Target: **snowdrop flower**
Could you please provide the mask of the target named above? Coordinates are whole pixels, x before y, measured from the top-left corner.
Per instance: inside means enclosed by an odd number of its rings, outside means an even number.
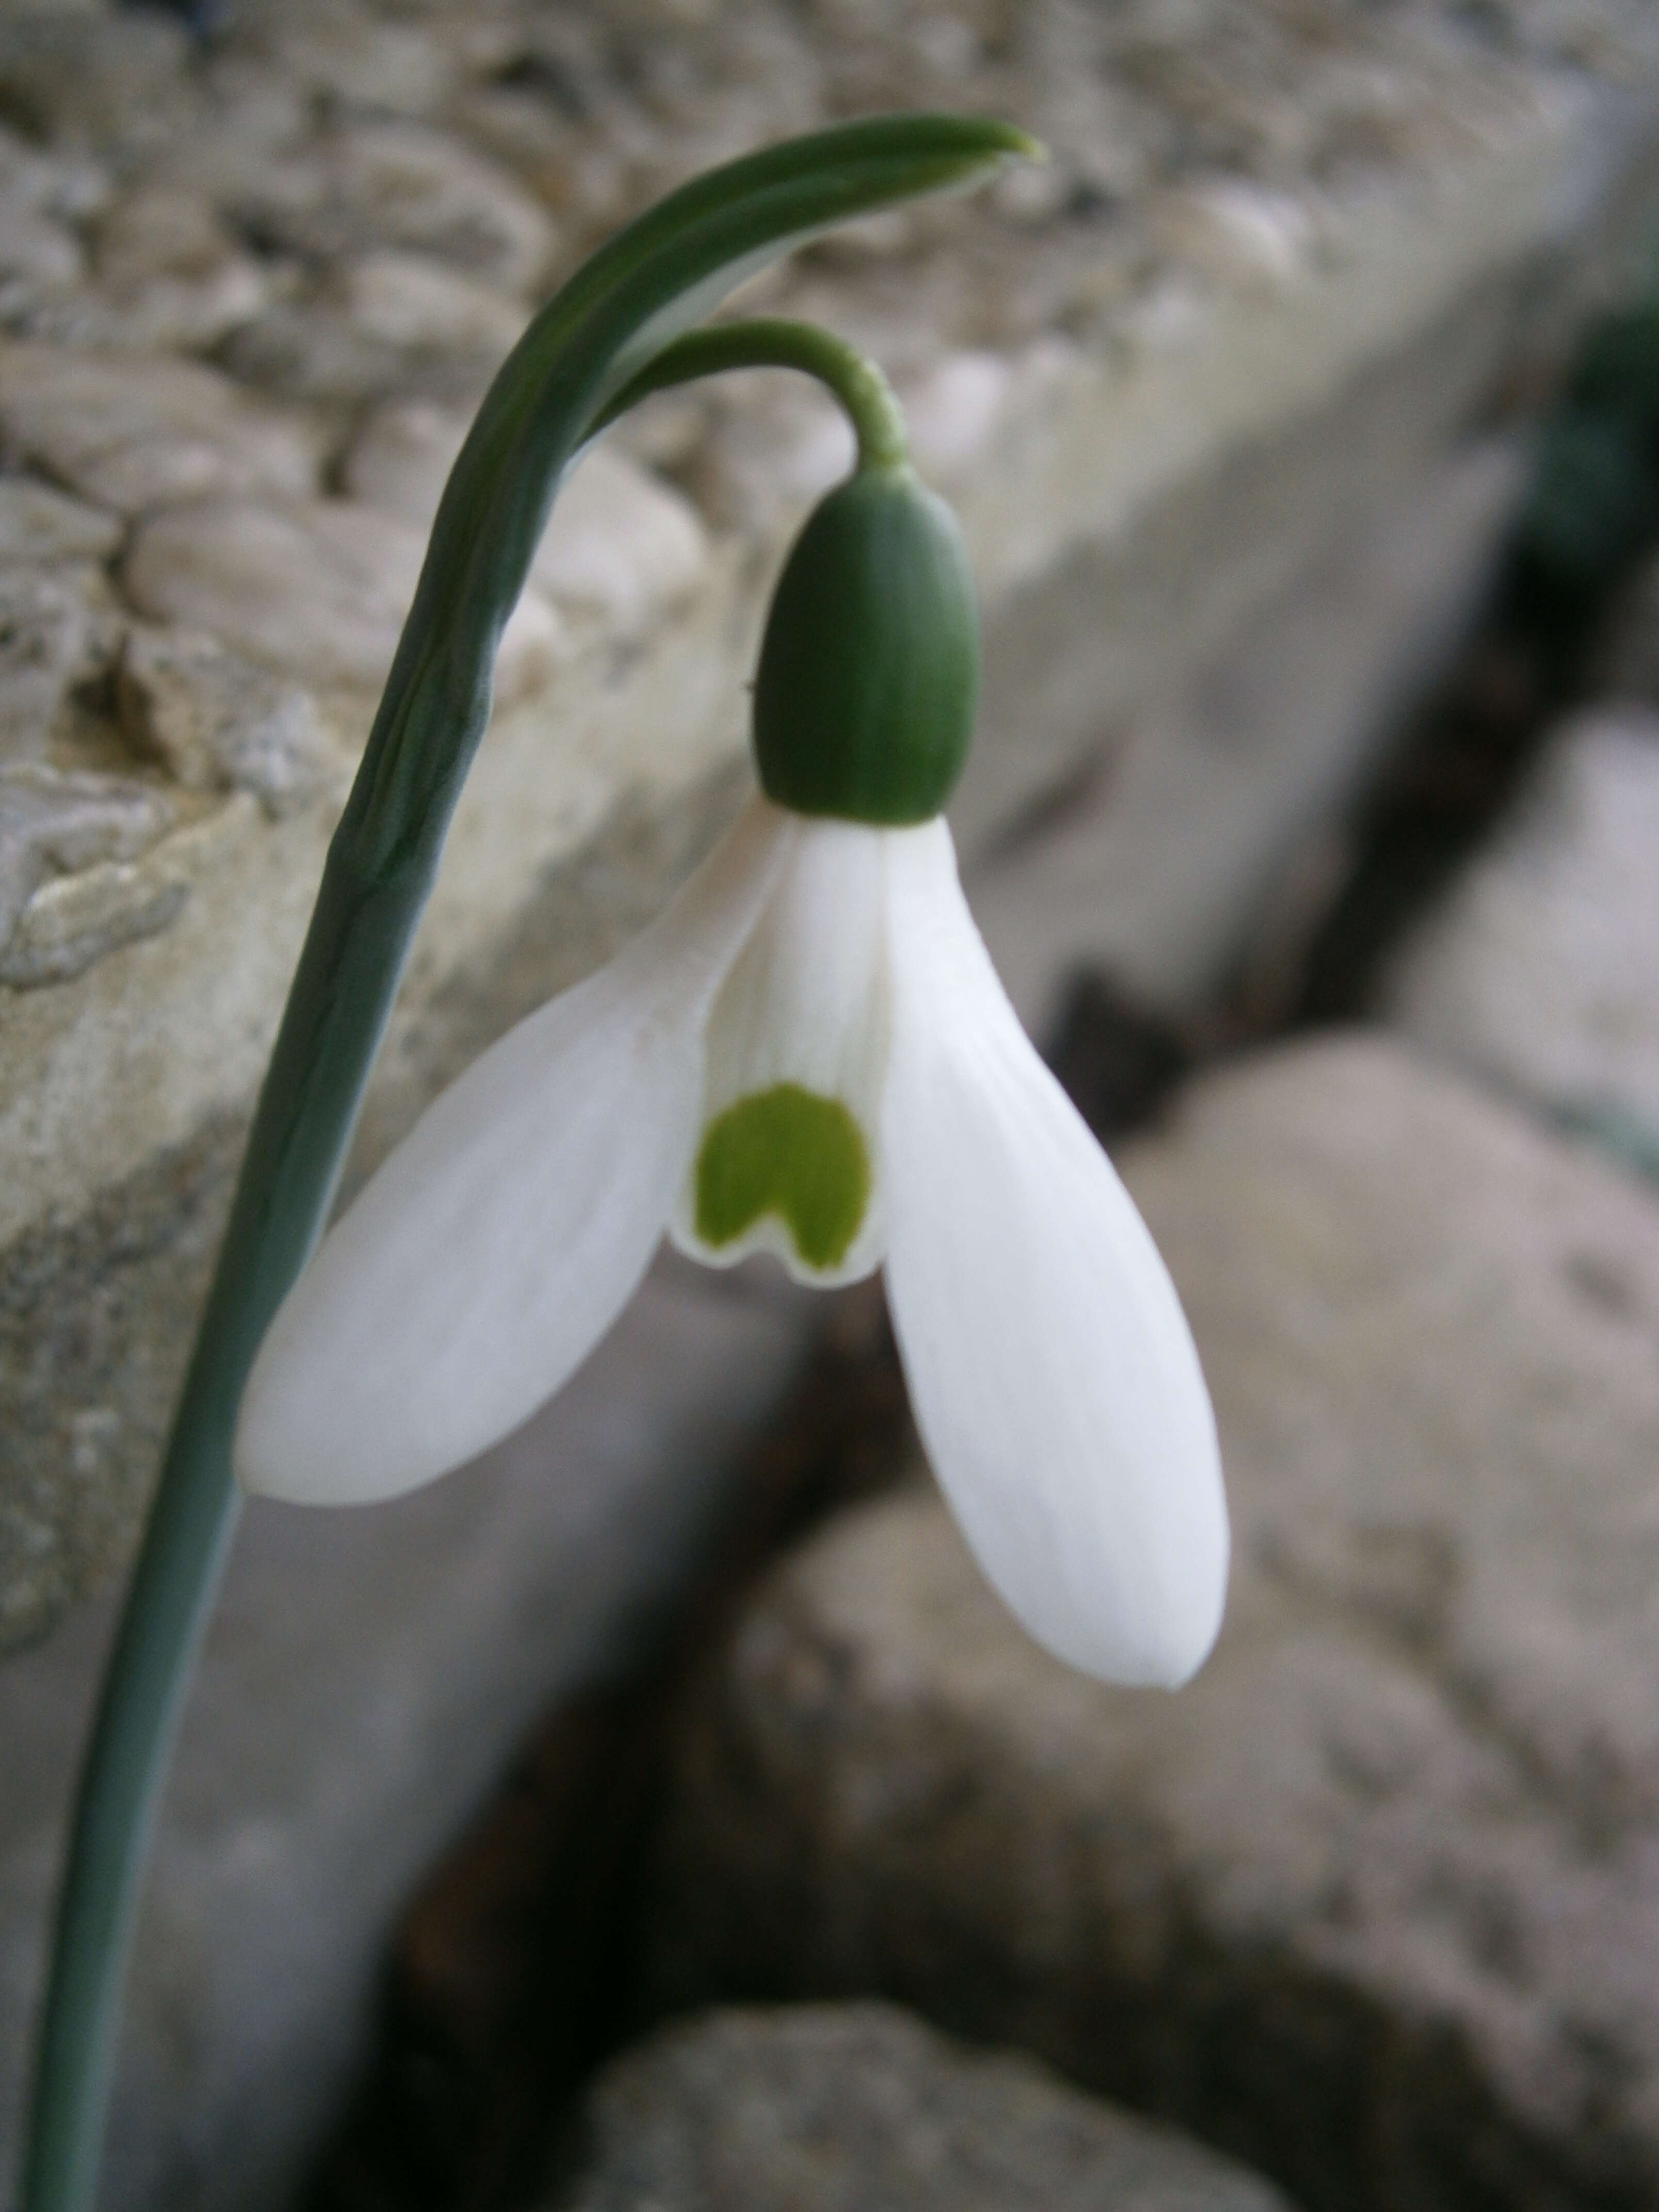
[[[764,1250],[805,1283],[842,1285],[882,1267],[918,1424],[932,1463],[982,1570],[1030,1633],[1060,1657],[1105,1679],[1176,1684],[1198,1667],[1217,1633],[1226,1575],[1227,1530],[1213,1422],[1191,1337],[1163,1261],[1109,1161],[1022,1031],[966,907],[941,809],[971,732],[978,660],[971,593],[954,523],[907,471],[863,471],[823,503],[793,553],[775,602],[756,687],[756,741],[763,790],[668,910],[613,962],[519,1024],[437,1101],[326,1237],[271,1326],[245,1395],[235,1456],[248,1488],[303,1503],[386,1498],[450,1470],[515,1427],[573,1373],[631,1297],[663,1235],[715,1267]]]

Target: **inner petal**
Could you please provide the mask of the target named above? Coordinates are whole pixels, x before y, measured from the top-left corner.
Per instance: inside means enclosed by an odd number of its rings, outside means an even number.
[[[885,1243],[878,1135],[891,1026],[886,944],[884,833],[857,824],[803,820],[779,880],[720,992],[706,1028],[702,1139],[672,1227],[676,1241],[696,1257],[724,1265],[760,1249],[772,1252],[800,1279],[821,1283],[852,1280],[878,1266]]]
[[[709,1124],[696,1163],[696,1224],[699,1237],[716,1249],[732,1243],[766,1215],[774,1214],[787,1227],[800,1260],[817,1271],[841,1265],[868,1209],[872,1182],[869,1152],[859,1124],[843,1103],[787,1081],[742,1098]]]

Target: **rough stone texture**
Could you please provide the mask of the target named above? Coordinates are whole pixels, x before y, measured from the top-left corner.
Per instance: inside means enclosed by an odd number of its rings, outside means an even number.
[[[568,614],[599,621],[614,635],[625,640],[687,599],[708,574],[708,535],[696,509],[687,498],[622,453],[600,445],[586,453],[564,483],[530,572],[535,586]],[[469,416],[421,399],[392,401],[375,412],[346,457],[346,487],[366,503],[428,531],[468,426]]]
[[[115,551],[123,531],[118,518],[26,477],[0,477],[0,562],[48,564],[65,561],[100,561]]]
[[[695,1706],[664,1848],[658,1959],[675,1998],[881,1992],[972,2034],[1028,2044],[1085,2081],[1191,2127],[1278,2178],[1310,2209],[1650,2207],[1659,2189],[1659,1717],[1651,1690],[1659,1547],[1659,1200],[1579,1149],[1386,1042],[1357,1037],[1288,1048],[1201,1080],[1164,1132],[1129,1148],[1124,1171],[1183,1293],[1217,1407],[1235,1527],[1235,1572],[1220,1645],[1194,1685],[1175,1697],[1104,1689],[1048,1660],[1006,1620],[932,1497],[904,1497],[836,1522],[780,1571],[740,1624]]]
[[[298,298],[282,301],[236,331],[222,350],[226,364],[241,379],[294,399],[360,403],[391,388],[478,397],[527,320],[526,311],[466,276],[424,256],[396,250],[380,250],[341,263]]]
[[[547,2212],[1283,2212],[1283,2201],[1268,2185],[1176,2136],[1078,2094],[1025,2057],[973,2051],[951,2044],[891,2007],[869,2003],[719,2013],[672,2029],[611,2064],[587,2096],[582,2117],[587,2141],[580,2174],[551,2193]]]
[[[99,662],[102,626],[95,617],[102,579],[76,566],[45,574],[24,566],[0,569],[0,761],[40,760],[46,757],[57,719],[71,687],[91,674]]]
[[[1418,688],[1435,672],[1471,613],[1486,569],[1484,556],[1518,488],[1519,457],[1510,447],[1492,444],[1467,447],[1352,535],[1328,542],[1322,560],[1261,610],[1239,640],[1203,662],[1162,699],[1104,731],[1064,785],[987,840],[969,876],[975,914],[1012,999],[1035,1035],[1048,1036],[1059,1015],[1062,979],[1082,965],[1105,969],[1146,1002],[1180,1016],[1211,991],[1240,933],[1240,916],[1256,916],[1302,841],[1328,827]]]
[[[183,25],[157,15],[113,14],[94,5],[85,9],[21,9],[0,21],[0,100],[7,115],[30,136],[71,153],[92,155],[124,165],[157,154],[200,118],[200,94],[187,69],[188,39]]]
[[[1659,714],[1629,707],[1591,712],[1554,737],[1533,773],[1505,832],[1474,861],[1396,958],[1384,988],[1383,1006],[1392,1019],[1425,1048],[1461,1064],[1659,1173]]]
[[[160,760],[179,787],[193,791],[250,790],[274,818],[280,818],[314,796],[337,765],[313,701],[298,686],[252,664],[206,635],[134,626],[127,633],[114,676],[117,714],[134,751]]]
[[[124,581],[140,612],[212,632],[256,659],[309,677],[319,685],[374,694],[387,673],[424,556],[426,535],[388,516],[351,502],[319,501],[272,503],[227,500],[168,509],[139,527],[127,557]],[[538,593],[526,590],[503,633],[496,674],[498,696],[506,706],[544,683],[557,657],[556,622]]]
[[[241,222],[265,240],[320,260],[359,252],[366,246],[422,252],[514,295],[525,290],[547,274],[556,230],[548,209],[495,162],[431,130],[403,120],[362,121],[325,131],[313,145],[273,162],[264,182],[245,193],[236,211]]]
[[[131,862],[154,845],[176,823],[179,809],[169,792],[128,779],[57,770],[47,765],[24,763],[0,769],[0,977],[15,986],[48,978],[18,973],[20,925],[26,925],[35,894],[52,877],[82,877],[103,864]]]
[[[316,484],[323,441],[317,429],[296,416],[273,411],[205,367],[163,356],[103,356],[15,340],[0,346],[0,431],[9,446],[94,503],[128,514],[178,501],[259,491],[304,495]]]
[[[21,718],[23,754],[62,773],[168,785],[175,826],[149,849],[36,879],[14,929],[0,1096],[0,1243],[64,1234],[252,1097],[344,777],[412,583],[434,472],[483,374],[524,314],[600,235],[697,166],[781,131],[877,107],[951,106],[1011,112],[1052,142],[1054,162],[974,200],[901,212],[814,246],[750,296],[837,325],[875,350],[906,393],[922,465],[960,504],[987,605],[984,736],[955,813],[963,855],[987,860],[986,919],[1033,1018],[1045,1012],[1056,960],[1104,951],[1140,990],[1181,1007],[1218,974],[1286,848],[1361,770],[1388,691],[1378,673],[1426,596],[1452,606],[1476,574],[1500,495],[1449,494],[1448,447],[1546,299],[1565,313],[1560,247],[1617,238],[1641,208],[1656,121],[1659,23],[1633,0],[1504,9],[1479,37],[1448,0],[1361,13],[1334,3],[1080,12],[1029,0],[1000,29],[951,15],[921,30],[749,1],[707,14],[435,8],[418,19],[250,0],[199,50],[161,20],[90,11],[6,19],[0,39],[1,201],[20,216],[18,267],[0,276],[0,428],[9,457],[125,523],[94,630],[94,677]],[[573,480],[509,638],[496,724],[469,785],[365,1125],[364,1160],[416,1111],[455,1033],[488,1041],[459,1001],[516,1012],[547,885],[633,822],[682,856],[732,797],[760,602],[787,529],[845,452],[845,434],[796,380],[772,377],[659,400]],[[164,740],[110,672],[133,613],[191,629],[317,695],[340,773],[275,801],[264,738],[227,769],[186,734]],[[16,1624],[50,1617],[27,1600],[78,1541],[40,1522],[0,1572]],[[1340,647],[1310,645],[1305,586],[1352,559]],[[31,1274],[42,1338],[74,1342],[73,1271],[55,1295]],[[1415,495],[1425,592],[1384,573]],[[1295,696],[1261,677],[1276,664],[1330,673]],[[22,1494],[62,1495],[33,1461],[7,1472]],[[619,915],[581,917],[574,942],[614,942]],[[1102,878],[1123,886],[1104,921],[1082,921]],[[1045,870],[1041,833],[1065,823],[1065,866]],[[1222,694],[1259,702],[1261,728],[1214,707]],[[1182,872],[1156,857],[1188,842],[1202,864]],[[1253,620],[1252,664],[1230,657]]]
[[[161,182],[141,187],[114,204],[95,229],[96,301],[106,311],[110,338],[134,349],[205,349],[258,314],[266,304],[270,284],[258,261],[244,250],[207,198]]]
[[[270,2212],[298,2201],[304,2161],[342,2099],[368,2027],[383,1933],[422,1869],[448,1844],[550,1698],[623,1662],[702,1547],[726,1498],[744,1440],[772,1407],[800,1351],[805,1320],[799,1304],[750,1283],[667,1263],[561,1400],[471,1470],[374,1513],[330,1514],[249,1506],[186,1716],[144,1904],[100,2202],[186,2212]],[[67,1800],[112,1621],[103,1606],[79,1608],[53,1636],[8,1662],[0,1729],[0,2143],[16,2144],[24,2068]],[[77,1507],[89,1515],[143,1462],[98,1404],[113,1379],[102,1360],[135,1357],[117,1310],[125,1300],[159,1297],[186,1313],[216,1237],[233,1132],[224,1130],[216,1153],[178,1160],[172,1181],[110,1207],[115,1259],[89,1223],[80,1249],[85,1337],[76,1376],[94,1401],[73,1431],[74,1449],[112,1486],[81,1485]],[[152,1357],[181,1338],[160,1330],[138,1340]],[[161,1403],[175,1378],[153,1381]]]

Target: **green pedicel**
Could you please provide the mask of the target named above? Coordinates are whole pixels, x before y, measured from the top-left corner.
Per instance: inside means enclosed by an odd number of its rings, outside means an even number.
[[[787,1081],[740,1100],[717,1117],[708,1129],[697,1159],[696,1223],[697,1235],[714,1250],[730,1245],[765,1214],[775,1213],[786,1224],[803,1263],[826,1271],[842,1261],[866,1216],[872,1183],[868,1153],[859,1124],[845,1104]]]

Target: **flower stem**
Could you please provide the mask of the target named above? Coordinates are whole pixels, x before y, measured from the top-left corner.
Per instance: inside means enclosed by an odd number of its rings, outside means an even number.
[[[841,404],[855,432],[860,470],[899,468],[908,463],[908,435],[902,410],[882,370],[845,340],[813,325],[782,319],[769,318],[741,320],[692,331],[664,348],[608,402],[593,427],[599,430],[653,392],[714,374],[748,368],[778,367],[798,370],[818,379]]]
[[[876,118],[773,147],[692,180],[602,247],[532,322],[492,386],[445,489],[423,570],[357,777],[331,846],[317,904],[256,1111],[228,1229],[82,1771],[38,2050],[21,2212],[86,2212],[94,2193],[120,1998],[145,1848],[185,1690],[237,1516],[229,1454],[242,1386],[264,1331],[325,1221],[367,1079],[465,774],[488,720],[496,643],[521,587],[561,475],[613,394],[746,275],[819,230],[928,191],[963,189],[1039,150],[1023,132],[994,121],[928,114]]]

